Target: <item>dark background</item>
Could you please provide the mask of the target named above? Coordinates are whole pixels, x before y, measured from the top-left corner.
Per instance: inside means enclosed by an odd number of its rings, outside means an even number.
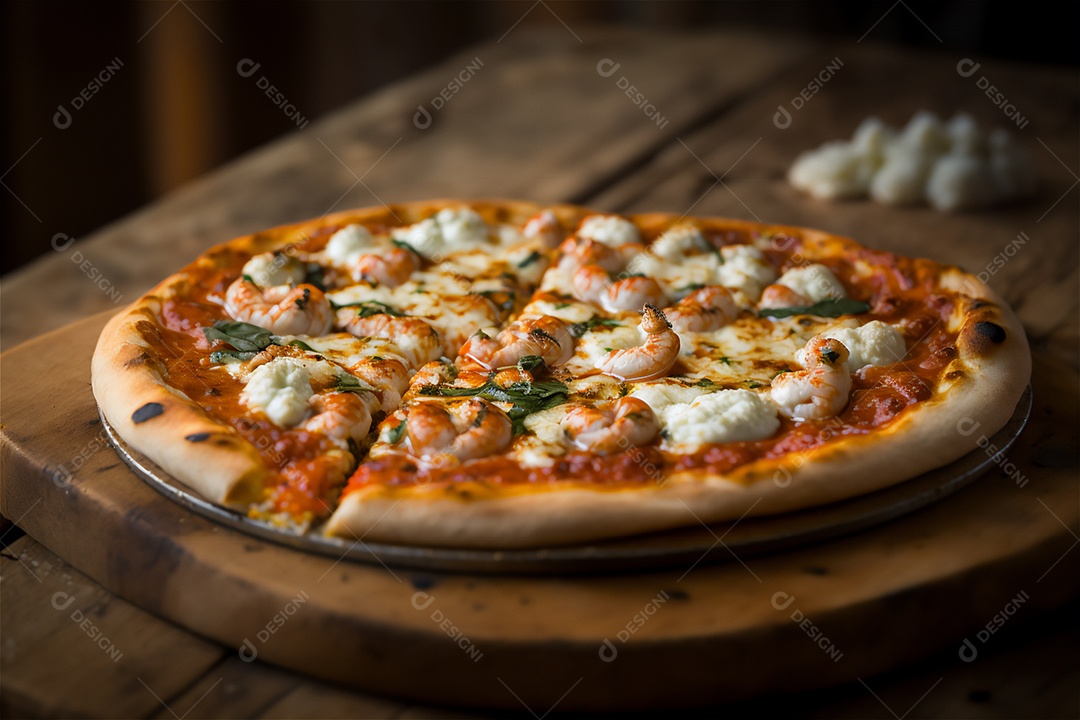
[[[976,60],[990,56],[1042,63],[1077,65],[1080,58],[1080,4],[1073,2],[775,2],[515,2],[218,2],[146,0],[139,2],[7,2],[2,5],[2,46],[0,159],[2,210],[0,272],[8,272],[45,252],[56,232],[81,237],[238,155],[315,120],[334,109],[480,41],[497,39],[514,26],[617,24],[666,30],[737,26],[857,40],[873,28],[873,41],[971,53]],[[120,68],[80,109],[72,110],[72,101],[108,64],[120,62]],[[258,76],[269,77],[301,117],[291,119],[255,86]],[[236,64],[247,57],[261,64],[255,77],[240,77]],[[61,103],[72,113],[71,126],[60,130],[52,121]]]

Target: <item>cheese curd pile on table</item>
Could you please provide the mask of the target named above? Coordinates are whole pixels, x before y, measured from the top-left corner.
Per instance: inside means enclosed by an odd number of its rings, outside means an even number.
[[[789,170],[788,179],[794,187],[817,198],[829,200],[869,198],[888,205],[905,206],[926,202],[941,211],[974,209],[1028,196],[1034,191],[1036,179],[1030,156],[1001,128],[985,134],[970,116],[960,113],[944,124],[933,113],[921,112],[916,114],[902,130],[895,130],[872,116],[861,123],[850,141],[833,141],[800,155]]]

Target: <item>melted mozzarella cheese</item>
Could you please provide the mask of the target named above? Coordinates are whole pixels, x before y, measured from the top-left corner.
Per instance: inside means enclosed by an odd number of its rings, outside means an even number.
[[[904,338],[900,332],[884,322],[875,320],[857,328],[845,327],[833,328],[822,333],[825,337],[835,339],[842,343],[849,351],[847,366],[853,372],[867,366],[885,366],[901,361],[907,352]],[[798,351],[795,356],[798,363],[805,366],[806,362],[806,353],[805,348]]]
[[[721,248],[724,263],[718,268],[720,283],[729,288],[741,291],[746,297],[755,302],[759,299],[764,288],[776,279],[776,271],[758,248],[746,245],[732,245]]]
[[[668,378],[634,384],[630,396],[635,397],[645,402],[658,416],[671,405],[688,404],[707,392],[703,387],[683,384],[677,380]]]
[[[305,267],[302,263],[282,252],[270,252],[257,255],[248,260],[242,268],[242,276],[248,276],[257,286],[264,287],[303,283],[306,277]]]
[[[331,265],[338,266],[347,266],[353,264],[364,254],[371,251],[375,244],[375,239],[366,227],[356,224],[350,224],[339,230],[332,235],[324,250],[324,256]]]
[[[737,389],[719,391],[701,396],[686,404],[673,404],[664,409],[661,414],[666,440],[673,445],[692,445],[757,440],[771,436],[780,426],[775,405],[757,393],[747,390]]]
[[[277,426],[287,428],[295,426],[305,418],[308,410],[308,401],[314,393],[311,386],[311,374],[305,365],[290,357],[280,357],[258,367],[248,375],[247,383],[241,394],[241,401],[250,408],[262,412]]]
[[[847,295],[844,287],[836,277],[826,266],[817,263],[804,266],[791,268],[782,275],[776,282],[793,290],[814,303],[827,299],[845,298]]]
[[[614,215],[591,215],[583,219],[577,233],[578,237],[591,239],[612,247],[617,247],[629,243],[641,242],[640,233],[635,225],[624,218]]]
[[[699,229],[688,225],[678,225],[667,230],[654,241],[650,248],[651,253],[668,262],[677,263],[687,256],[699,252],[710,250],[710,246]]]
[[[478,245],[487,243],[489,238],[489,228],[478,213],[468,207],[444,208],[431,217],[407,227],[395,229],[392,234],[394,238],[407,244],[420,254],[431,258],[440,260],[450,253],[474,248]]]

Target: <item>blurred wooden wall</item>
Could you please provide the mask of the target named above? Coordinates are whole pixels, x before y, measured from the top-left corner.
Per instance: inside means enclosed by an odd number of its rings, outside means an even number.
[[[258,76],[268,77],[308,122],[382,86],[428,66],[473,43],[502,36],[508,30],[563,23],[578,29],[600,22],[659,29],[693,29],[732,24],[856,38],[874,25],[874,40],[953,49],[978,48],[998,55],[1076,63],[1076,4],[1028,3],[1023,12],[1049,14],[1036,37],[1018,34],[1010,13],[995,5],[967,2],[909,2],[910,13],[888,2],[534,2],[283,2],[127,1],[99,3],[73,1],[7,2],[0,9],[3,67],[0,72],[2,179],[0,272],[6,272],[49,250],[54,234],[82,236],[201,175],[230,158],[298,128],[254,86]],[[75,111],[72,102],[102,72],[111,76]],[[246,57],[261,65],[256,75],[246,79],[237,72],[237,63]],[[70,125],[60,128],[54,120],[61,104],[70,110]],[[921,22],[931,24],[946,43],[938,44]]]

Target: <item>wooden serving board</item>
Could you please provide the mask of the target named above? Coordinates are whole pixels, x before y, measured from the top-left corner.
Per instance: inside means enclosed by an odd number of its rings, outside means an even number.
[[[966,637],[977,652],[988,624],[1060,606],[1079,590],[1076,528],[1080,514],[1073,442],[1078,419],[1070,409],[1077,392],[1077,376],[1059,364],[1036,357],[1032,424],[994,471],[952,497],[912,515],[854,536],[773,556],[732,557],[722,542],[686,568],[638,574],[582,577],[508,577],[426,573],[359,564],[299,552],[228,530],[169,501],[134,476],[106,444],[89,385],[89,357],[106,316],[96,316],[23,344],[2,356],[3,468],[0,511],[65,560],[136,605],[235,649],[240,661],[266,661],[355,687],[428,702],[518,710],[619,710],[694,706],[853,681],[952,646],[962,662]]]

